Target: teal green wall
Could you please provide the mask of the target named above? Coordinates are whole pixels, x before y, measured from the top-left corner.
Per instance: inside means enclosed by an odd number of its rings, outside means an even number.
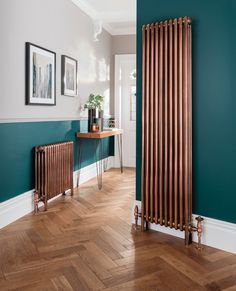
[[[141,196],[141,98],[142,48],[141,32],[142,25],[162,20],[183,16],[192,16],[193,40],[193,212],[199,214],[214,218],[236,223],[236,72],[236,0],[137,0],[137,66],[138,70],[137,93],[137,175],[136,196],[139,201]]]
[[[34,188],[34,147],[38,145],[63,141],[68,140],[74,141],[74,166],[75,170],[78,169],[78,148],[79,144],[75,134],[81,129],[86,128],[87,122],[74,121],[60,121],[38,122],[12,123],[1,123],[0,126],[0,203]],[[83,142],[82,167],[86,166],[95,162],[94,157],[94,146],[93,141],[89,140]],[[104,157],[114,155],[114,142],[113,138],[103,140],[103,145]]]

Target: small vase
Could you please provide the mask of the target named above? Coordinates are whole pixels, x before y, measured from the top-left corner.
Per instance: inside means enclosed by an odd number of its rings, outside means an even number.
[[[96,125],[97,123],[97,126],[100,132],[102,131],[102,119],[100,118],[95,118],[94,121]]]
[[[93,122],[94,124],[94,120],[96,117],[96,109],[88,109],[88,132],[91,132],[92,128],[91,129]]]
[[[104,123],[104,111],[103,110],[99,110],[99,117],[101,120],[101,126],[100,131],[103,131]]]

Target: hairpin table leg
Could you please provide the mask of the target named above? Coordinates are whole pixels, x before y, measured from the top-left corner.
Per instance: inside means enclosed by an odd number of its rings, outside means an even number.
[[[81,170],[82,154],[82,139],[79,139],[78,152],[78,168],[79,166],[78,172],[77,183],[77,187],[79,187],[80,177]]]
[[[97,173],[98,189],[101,190],[102,188],[102,181],[103,163],[103,146],[102,139],[96,139],[95,146],[96,164]],[[96,152],[98,151],[99,153]]]
[[[120,163],[120,168],[122,174],[123,172],[123,147],[122,134],[119,134],[117,138],[118,142],[118,148]]]
[[[105,158],[103,164],[103,168],[105,173],[107,171],[108,159],[109,158]]]

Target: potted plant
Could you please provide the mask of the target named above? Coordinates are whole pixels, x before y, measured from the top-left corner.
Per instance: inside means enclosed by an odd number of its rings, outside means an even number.
[[[89,133],[91,131],[91,127],[94,122],[94,121],[97,116],[96,112],[98,111],[99,116],[98,116],[100,119],[100,129],[102,132],[103,128],[103,112],[102,108],[103,108],[104,97],[100,95],[96,95],[91,93],[89,96],[89,100],[84,104],[84,109],[88,109],[88,129]]]

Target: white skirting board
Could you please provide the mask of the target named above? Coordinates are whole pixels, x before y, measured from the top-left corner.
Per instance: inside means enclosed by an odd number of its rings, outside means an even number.
[[[227,222],[206,217],[203,216],[204,219],[203,226],[202,244],[223,250],[229,252],[236,254],[236,224]],[[168,227],[157,225],[154,223],[150,223],[149,228],[155,231],[157,231],[181,238],[184,238],[184,232],[178,230],[172,229]],[[141,209],[141,201],[136,200],[133,207],[131,215],[131,222],[135,224],[134,215],[134,208],[137,204],[140,213]],[[197,234],[193,232],[193,241],[197,242]],[[198,215],[193,214],[193,223],[196,224],[196,220],[195,219]],[[141,219],[140,217],[137,224],[141,225]]]
[[[20,218],[34,210],[34,189],[31,190],[1,203],[0,204],[0,229],[15,221]],[[81,169],[80,178],[80,184],[84,183],[95,177],[97,173],[96,170],[96,163],[95,163]],[[114,162],[114,157],[109,157],[107,164],[107,169],[113,168]],[[74,187],[76,187],[77,183],[78,171],[74,171],[73,180]],[[50,202],[57,198],[57,196],[48,201]],[[38,206],[44,205],[41,202]],[[58,195],[59,196],[62,194]]]

